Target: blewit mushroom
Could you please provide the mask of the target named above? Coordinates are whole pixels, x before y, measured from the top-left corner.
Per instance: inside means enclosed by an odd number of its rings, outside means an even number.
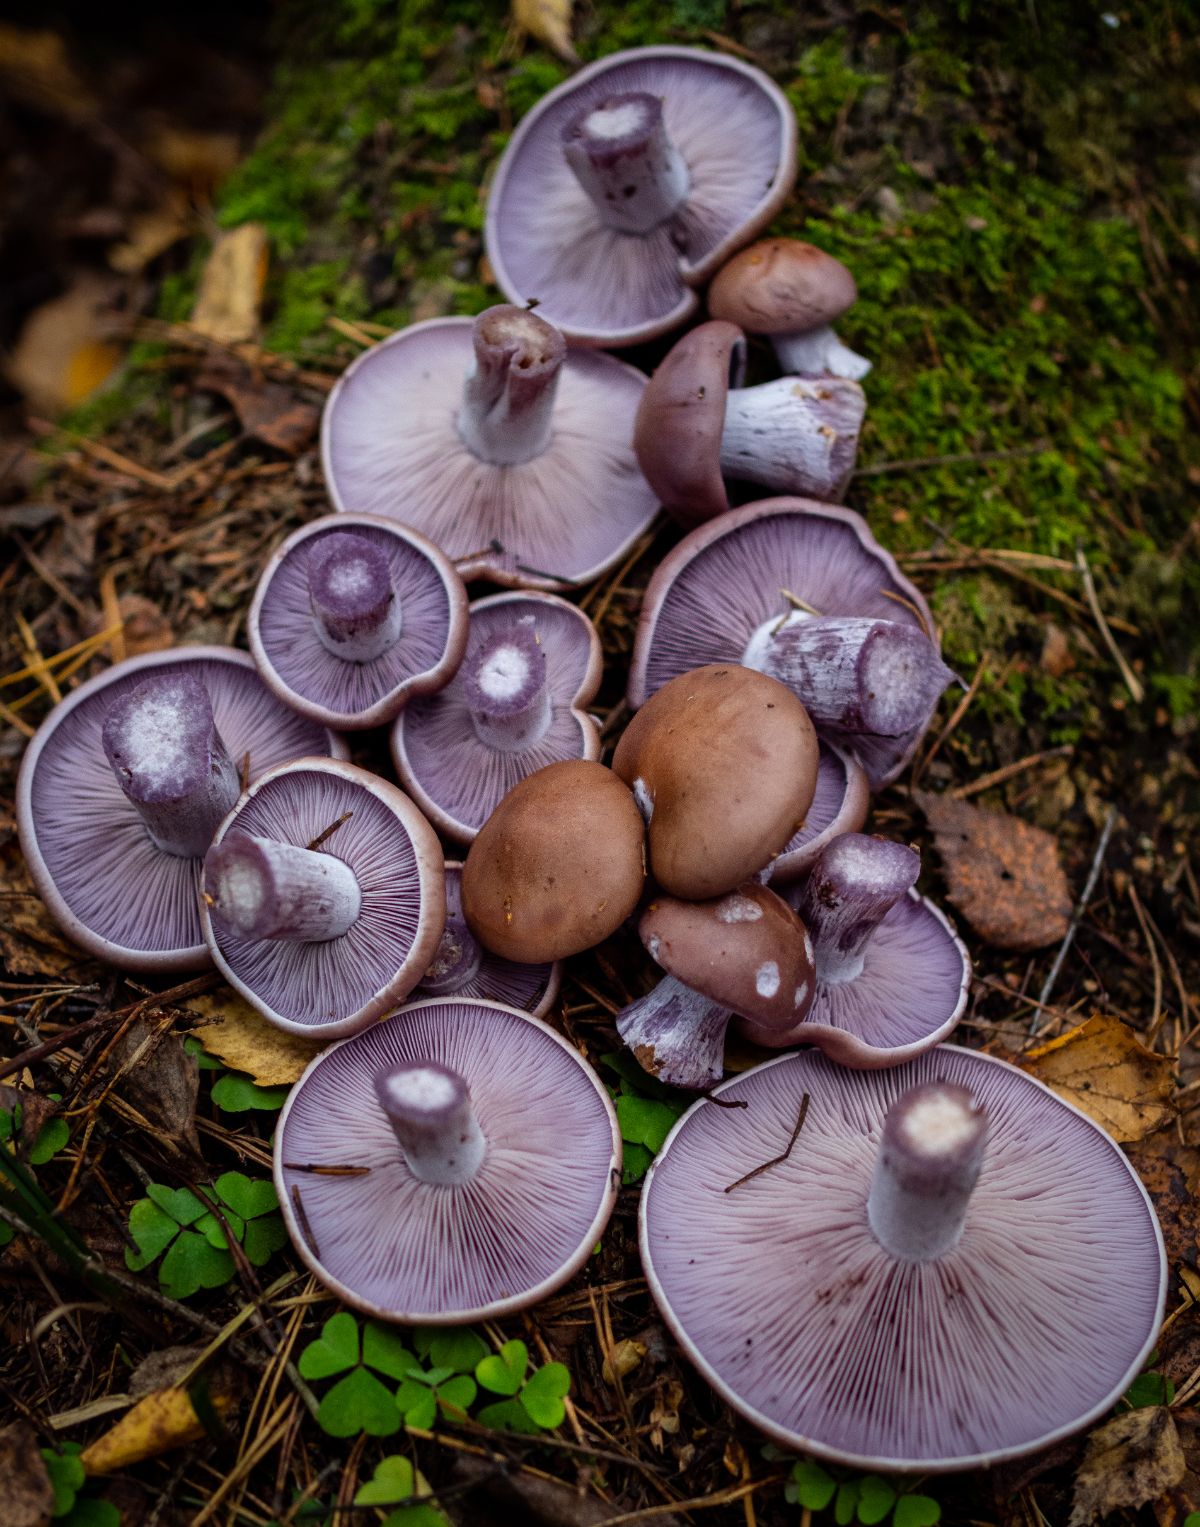
[[[770,880],[775,885],[790,883],[805,873],[828,843],[841,834],[859,832],[864,825],[870,804],[869,782],[861,766],[828,743],[819,740],[818,770],[813,799],[802,825],[770,866]]]
[[[781,1445],[861,1470],[936,1472],[987,1466],[1045,1447],[1103,1417],[1142,1367],[1159,1331],[1167,1269],[1161,1234],[1145,1190],[1119,1148],[1090,1119],[1024,1072],[989,1056],[945,1044],[894,1070],[854,1073],[811,1051],[780,1057],[726,1082],[679,1120],[647,1176],[641,1199],[640,1250],[653,1297],[683,1349],[722,1398]]]
[[[695,291],[730,254],[764,227],[787,196],[795,175],[796,118],[784,95],[761,71],[724,54],[662,45],[617,53],[588,66],[544,97],[522,120],[501,157],[490,191],[485,233],[489,261],[501,290],[515,303],[537,298],[541,310],[576,344],[613,347],[643,342],[682,324],[699,305]]]
[[[275,1184],[287,1228],[303,1261],[338,1297],[377,1319],[428,1324],[458,1324],[506,1315],[550,1294],[584,1265],[608,1221],[620,1179],[621,1143],[612,1103],[596,1075],[565,1039],[535,1017],[495,1003],[449,997],[413,1003],[314,1059],[288,1098],[275,1134]]]
[[[646,381],[642,373],[609,355],[567,351],[561,333],[525,308],[497,306],[476,317],[432,320],[401,330],[355,359],[331,393],[322,420],[322,456],[328,490],[336,510],[383,516],[413,527],[443,550],[464,578],[484,577],[507,586],[555,590],[592,579],[622,557],[654,518],[657,498],[642,476],[630,446],[634,416]]]
[[[27,749],[17,783],[17,817],[22,849],[39,893],[63,931],[92,955],[124,968],[150,972],[200,970],[210,963],[196,902],[202,855],[243,785],[274,765],[307,754],[345,755],[345,746],[334,734],[287,709],[263,685],[248,654],[222,647],[190,647],[130,658],[83,684],[50,712]]]

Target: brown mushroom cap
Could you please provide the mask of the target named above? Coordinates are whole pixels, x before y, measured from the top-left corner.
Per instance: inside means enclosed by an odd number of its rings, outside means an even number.
[[[772,1028],[790,1028],[804,1019],[817,991],[813,949],[804,924],[780,896],[753,881],[722,897],[698,903],[659,896],[650,903],[639,922],[639,935],[654,961],[683,984],[756,1024]]]
[[[856,282],[848,269],[834,257],[801,239],[772,238],[753,244],[728,261],[713,280],[707,297],[709,311],[714,318],[726,320],[754,334],[774,334],[807,331],[833,322],[853,304],[857,296]]]
[[[573,760],[553,764],[524,778],[504,797],[471,845],[462,874],[462,909],[471,932],[490,951],[507,959],[531,963],[564,958],[595,946],[617,929],[633,911],[641,894],[645,874],[644,825],[631,793],[610,769],[591,761]]]
[[[819,754],[815,731],[802,704],[785,686],[763,674],[732,664],[713,664],[681,675],[661,687],[639,710],[621,738],[613,759],[613,770],[630,786],[647,821],[650,870],[657,883],[671,895],[694,901],[721,896],[757,873],[785,846],[806,815],[815,791]]]

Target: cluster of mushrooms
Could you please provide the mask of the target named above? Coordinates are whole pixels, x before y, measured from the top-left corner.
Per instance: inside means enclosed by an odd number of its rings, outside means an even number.
[[[323,421],[323,461],[335,512],[289,535],[264,568],[249,618],[249,652],[191,647],[120,663],[57,706],[28,748],[19,783],[20,836],[40,892],[66,931],[93,954],[140,973],[216,967],[274,1025],[335,1043],[312,1061],[283,1110],[275,1140],[275,1183],[298,1254],[345,1301],[384,1320],[455,1324],[525,1307],[578,1271],[604,1229],[620,1181],[620,1138],[607,1088],[548,1022],[564,960],[632,923],[664,978],[616,1019],[632,1054],[661,1081],[700,1093],[656,1160],[641,1195],[641,1252],[654,1297],[687,1354],[729,1403],[786,1446],[874,1468],[948,1470],[1019,1455],[1087,1424],[1119,1396],[1153,1344],[1166,1287],[1163,1242],[1146,1194],[1118,1148],[1092,1121],[1007,1063],[944,1043],[965,1007],[970,963],[946,916],[917,892],[918,853],[862,831],[872,795],[904,770],[950,681],[925,600],[840,497],[853,465],[868,366],[829,327],[856,297],[845,267],[798,240],[755,242],[794,180],[796,121],[782,94],[757,68],[713,52],[660,46],[602,59],[549,94],[516,129],[489,192],[487,254],[509,305],[408,327],[360,356],[332,392]],[[687,530],[648,585],[627,686],[631,720],[606,768],[592,702],[601,678],[601,645],[589,619],[562,595],[625,558],[662,503]],[[710,319],[687,331],[650,378],[605,351],[663,335],[693,317],[707,281]],[[399,787],[350,763],[342,733],[387,726]],[[772,337],[785,376],[744,389],[746,331]],[[752,1043],[786,1052],[722,1082],[729,1023]],[[730,508],[729,476],[781,495]],[[504,590],[469,603],[463,579],[487,578]]]

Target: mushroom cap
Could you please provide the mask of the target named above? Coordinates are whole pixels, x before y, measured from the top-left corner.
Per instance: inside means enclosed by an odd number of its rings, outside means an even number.
[[[813,799],[803,824],[772,865],[771,880],[774,885],[787,884],[805,874],[828,843],[841,834],[859,832],[865,823],[870,803],[870,789],[866,774],[859,764],[825,741],[819,738],[819,759],[817,779]]]
[[[281,704],[260,679],[248,654],[230,648],[200,645],[149,653],[121,662],[78,687],[49,713],[25,752],[17,784],[17,820],[22,850],[41,898],[64,931],[90,954],[127,970],[170,972],[202,969],[212,963],[203,938],[197,901],[201,862],[162,852],[151,840],[134,805],[124,796],[101,747],[101,730],[110,705],[151,676],[186,672],[202,680],[210,696],[216,725],[233,760],[253,779],[270,767],[299,756],[324,752],[339,758],[347,756],[343,740]]]
[[[521,780],[500,803],[471,845],[463,870],[462,903],[469,928],[485,947],[506,958],[525,962],[554,961],[593,947],[616,930],[637,905],[645,879],[644,825],[632,795],[615,773],[596,762],[577,760],[553,764]]]
[[[258,778],[219,827],[214,846],[233,833],[259,836],[305,848],[339,823],[319,847],[349,866],[358,882],[362,908],[346,934],[326,941],[245,938],[213,919],[201,885],[201,924],[214,961],[228,982],[278,1028],[314,1039],[353,1034],[397,1006],[421,979],[435,954],[445,921],[443,858],[435,832],[400,789],[347,762],[307,757],[278,767]]]
[[[999,1059],[944,1045],[899,1068],[851,1073],[814,1051],[781,1056],[715,1088],[719,1102],[745,1101],[742,1110],[700,1100],[677,1122],[645,1181],[641,1201],[640,1247],[650,1287],[668,1325],[702,1374],[726,1401],[783,1446],[860,1469],[945,1471],[991,1465],[1044,1447],[1102,1417],[1141,1369],[1158,1333],[1167,1276],[1162,1238],[1145,1190],[1120,1150],[1098,1126],[1035,1079]],[[966,1087],[988,1115],[990,1133],[958,1246],[936,1261],[910,1262],[890,1259],[869,1230],[866,1203],[886,1111],[908,1088],[933,1081]],[[806,1094],[809,1102],[795,1151],[731,1192],[725,1187],[786,1148]]]
[[[699,325],[678,341],[652,374],[638,408],[633,439],[635,453],[644,476],[672,515],[688,529],[729,509],[729,501],[721,470],[720,451],[729,388],[740,386],[745,367],[745,338],[738,326],[717,320]]]
[[[729,662],[698,668],[676,677],[653,695],[625,729],[613,757],[613,770],[629,785],[647,818],[650,872],[667,893],[690,901],[725,895],[759,871],[787,844],[808,811],[817,778],[818,744],[805,709],[787,687],[765,675]]]
[[[260,579],[248,619],[248,637],[252,655],[264,680],[286,705],[325,725],[351,731],[387,724],[412,698],[437,691],[449,681],[461,661],[467,642],[467,596],[464,584],[447,557],[428,539],[387,519],[365,514],[328,515],[294,532],[276,549]],[[327,649],[318,636],[309,600],[309,558],[325,539],[351,529],[385,553],[401,612],[401,632],[394,646],[370,662],[349,662]]]
[[[466,373],[474,364],[473,319],[448,317],[417,324],[394,334],[358,357],[344,372],[329,397],[322,419],[322,462],[334,509],[379,515],[415,528],[442,549],[466,579],[483,577],[506,586],[554,590],[589,581],[620,559],[653,519],[659,504],[639,470],[631,448],[634,417],[646,379],[640,371],[608,355],[568,352],[559,375],[551,442],[542,454],[520,464],[496,465],[473,456],[456,429]]]
[[[404,709],[395,721],[390,738],[394,762],[403,784],[437,828],[458,842],[470,843],[506,794],[526,775],[568,758],[599,759],[601,748],[598,727],[583,709],[594,697],[601,679],[603,660],[599,638],[591,621],[577,607],[549,594],[505,593],[471,603],[465,659],[456,676],[443,690]],[[502,751],[479,738],[471,718],[470,675],[481,648],[514,621],[530,621],[545,662],[552,719],[546,732],[528,747]]]
[[[697,903],[659,896],[649,903],[639,922],[639,935],[655,963],[689,988],[759,1025],[785,1029],[802,1022],[811,1006],[816,985],[812,946],[802,922],[785,900],[760,884],[748,882],[725,896]]]
[[[461,905],[461,862],[445,861],[446,926],[431,965],[412,993],[414,1001],[446,994],[459,998],[476,998],[520,1009],[542,1018],[553,1006],[561,986],[561,967],[558,961],[529,964],[503,959],[482,948],[467,928]],[[454,963],[464,967],[453,990],[439,984],[436,991],[431,988],[439,979],[434,967],[441,965],[443,978]]]
[[[734,509],[694,529],[662,560],[646,588],[626,693],[633,710],[678,674],[703,664],[741,662],[752,635],[763,626],[794,612],[782,590],[786,590],[823,614],[870,616],[917,627],[937,645],[935,626],[922,594],[900,571],[893,557],[878,544],[860,515],[853,510],[795,497],[779,497]],[[896,779],[912,756],[929,721],[898,738],[829,734],[829,740],[861,764],[875,790]]]
[[[682,324],[699,305],[694,290],[736,249],[763,228],[786,199],[795,177],[796,120],[786,97],[760,70],[726,55],[683,47],[659,46],[618,52],[586,67],[546,95],[521,121],[503,154],[490,188],[485,233],[487,253],[498,286],[514,304],[537,298],[540,312],[576,344],[615,347],[647,341]],[[646,235],[624,234],[605,226],[563,155],[562,132],[586,110],[617,94],[642,92],[661,98],[664,126],[688,168],[691,185],[683,211]]]
[[[735,254],[714,277],[706,298],[711,316],[729,321],[751,333],[767,335],[808,331],[834,322],[856,301],[857,289],[853,276],[842,262],[813,245],[798,239],[774,238],[759,241]]]
[[[353,1307],[387,1321],[452,1325],[503,1316],[549,1295],[584,1265],[610,1217],[620,1179],[621,1143],[612,1103],[597,1076],[567,1041],[539,1019],[500,1004],[453,998],[417,1002],[314,1058],[289,1096],[276,1129],[274,1179],[285,1223],[301,1258],[322,1282]],[[418,1181],[410,1172],[374,1090],[374,1075],[404,1062],[437,1062],[465,1079],[487,1147],[482,1166],[471,1182],[452,1188]],[[287,1163],[367,1165],[363,1176],[331,1176],[296,1170]]]

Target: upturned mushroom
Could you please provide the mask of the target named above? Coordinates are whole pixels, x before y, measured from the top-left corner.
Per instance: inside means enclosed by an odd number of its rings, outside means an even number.
[[[870,803],[870,788],[865,772],[858,763],[824,741],[820,741],[817,779],[812,802],[801,827],[773,862],[770,879],[774,885],[788,884],[807,872],[828,843],[842,834],[859,832],[865,823]]]
[[[334,508],[383,516],[413,527],[443,550],[464,578],[483,577],[507,586],[556,590],[592,579],[622,557],[654,517],[658,501],[639,470],[630,445],[634,417],[646,381],[642,373],[609,355],[567,350],[561,333],[537,314],[520,307],[497,306],[476,317],[437,319],[405,328],[359,356],[341,377],[324,408],[321,455]]]
[[[200,970],[210,963],[196,904],[202,856],[245,783],[280,762],[307,754],[346,755],[337,736],[283,706],[263,684],[248,654],[222,647],[191,647],[128,659],[82,685],[51,711],[26,750],[17,784],[17,818],[22,848],[39,893],[61,928],[90,954],[115,965],[146,972]]]
[[[725,476],[820,500],[840,500],[853,469],[866,398],[857,383],[833,377],[807,378],[794,375],[744,388],[745,339],[740,327],[716,319],[696,327],[678,341],[650,378],[638,408],[633,444],[642,472],[673,516],[688,529],[730,509]]]
[[[783,94],[761,71],[724,54],[663,45],[617,53],[592,64],[546,95],[522,120],[501,157],[489,194],[485,233],[488,255],[498,286],[514,302],[539,301],[541,311],[576,344],[615,347],[643,342],[681,325],[699,306],[695,291],[733,251],[761,230],[786,198],[795,174],[796,117]]]
[[[733,256],[714,277],[706,297],[711,317],[726,320],[751,333],[769,336],[783,371],[800,376],[830,375],[859,381],[870,372],[872,363],[843,344],[830,326],[855,303],[857,291],[853,276],[842,262],[811,244],[797,239],[773,238],[757,242]]]
[[[650,873],[669,895],[696,901],[724,895],[765,868],[795,834],[812,802],[818,771],[818,746],[814,729],[801,703],[780,682],[736,664],[714,664],[677,676],[649,699],[623,733],[613,758],[613,770],[630,787],[646,821]]]

